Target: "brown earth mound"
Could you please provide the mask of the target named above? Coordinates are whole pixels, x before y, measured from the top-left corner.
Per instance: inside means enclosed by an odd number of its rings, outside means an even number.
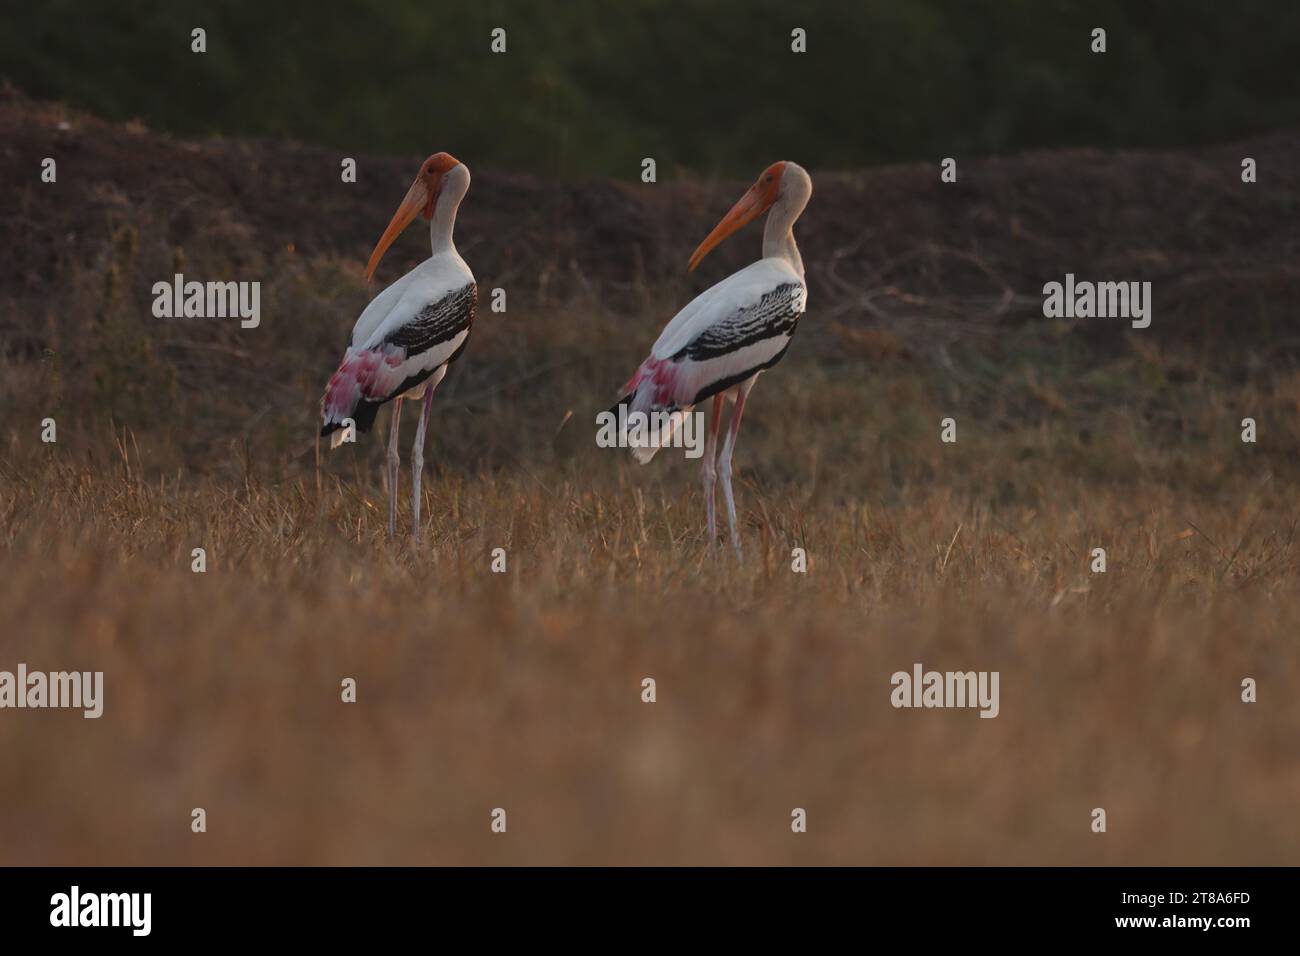
[[[824,408],[836,388],[844,436],[863,429],[862,409],[875,409],[871,429],[924,434],[934,414],[955,415],[997,432],[1048,422],[1084,448],[1116,412],[1147,420],[1157,442],[1219,441],[1246,412],[1272,418],[1274,466],[1289,467],[1300,378],[1296,376],[1300,178],[1300,133],[1289,130],[1235,145],[1182,152],[1057,151],[988,159],[959,157],[957,183],[941,182],[938,162],[841,174],[814,169],[815,195],[796,231],[809,272],[810,311],[780,382],[783,403]],[[354,321],[372,293],[361,279],[363,264],[423,157],[357,156],[358,182],[341,182],[341,153],[285,141],[180,141],[132,124],[112,124],[8,91],[0,97],[0,180],[6,184],[0,239],[0,407],[12,421],[105,422],[168,439],[190,467],[228,460],[229,440],[252,446],[252,460],[300,463],[310,454],[316,404]],[[457,242],[484,290],[506,289],[509,315],[482,314],[469,357],[443,387],[440,398],[479,417],[440,437],[452,460],[500,466],[550,449],[563,421],[607,407],[664,323],[694,294],[757,255],[757,226],[725,243],[695,274],[685,272],[690,252],[746,186],[739,182],[557,182],[491,170],[464,156],[475,178],[458,223]],[[196,280],[259,280],[263,323],[251,334],[234,322],[162,321],[151,316],[152,286],[179,271]],[[1044,320],[1042,287],[1068,273],[1087,280],[1152,282],[1152,326],[1134,331],[1124,319]],[[411,228],[386,257],[377,280],[387,284],[428,253],[424,229]],[[1259,182],[1242,183],[1242,157],[1256,160]],[[57,183],[40,181],[45,156],[58,162]],[[1207,398],[1206,383],[1249,393]],[[846,457],[853,443],[846,436],[830,444]]]
[[[796,231],[809,269],[812,308],[837,319],[894,325],[907,336],[945,338],[1004,317],[1041,315],[1042,284],[1072,271],[1081,278],[1153,281],[1158,311],[1152,334],[1188,338],[1265,319],[1280,301],[1299,301],[1300,131],[1285,131],[1237,144],[1182,152],[1109,152],[1064,150],[1001,158],[959,158],[957,183],[941,183],[938,162],[843,173],[815,170],[815,197]],[[6,250],[0,289],[7,298],[44,297],[57,287],[69,260],[88,259],[109,241],[123,216],[145,203],[166,211],[164,241],[177,248],[201,242],[215,220],[236,227],[261,256],[287,248],[304,257],[327,254],[362,263],[422,157],[357,156],[358,182],[341,183],[340,153],[285,141],[178,141],[135,125],[115,125],[56,106],[34,102],[9,89],[0,99],[0,170],[9,209],[0,221],[0,242]],[[635,287],[682,281],[689,252],[739,193],[742,183],[675,181],[647,185],[604,181],[554,182],[480,167],[464,156],[476,179],[459,221],[458,240],[484,285],[509,284],[528,304],[566,299],[565,283],[597,290],[607,306],[627,308]],[[702,287],[756,254],[757,237],[745,234],[724,246],[691,287]],[[390,280],[422,255],[425,237],[412,228],[379,276]],[[59,160],[57,186],[40,182],[40,162],[47,155]],[[1242,158],[1257,160],[1259,182],[1241,182]],[[755,171],[775,157],[755,157]]]

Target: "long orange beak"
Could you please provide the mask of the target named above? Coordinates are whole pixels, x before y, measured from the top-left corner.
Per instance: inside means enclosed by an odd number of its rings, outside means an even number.
[[[691,257],[688,271],[693,271],[706,255],[727,238],[769,209],[775,200],[777,192],[774,183],[772,188],[764,190],[756,183],[740,199],[698,247]]]
[[[437,198],[422,178],[417,178],[410,188],[374,249],[367,264],[366,275],[367,282],[372,281],[375,270],[386,251],[407,226],[422,212],[429,216]]]

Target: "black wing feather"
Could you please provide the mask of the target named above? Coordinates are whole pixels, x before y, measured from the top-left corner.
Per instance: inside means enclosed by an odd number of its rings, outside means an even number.
[[[802,287],[796,283],[785,283],[762,295],[759,302],[748,308],[739,310],[725,321],[716,323],[703,331],[671,357],[675,362],[684,359],[703,361],[731,353],[752,344],[781,335],[791,336],[802,313],[800,308]]]
[[[474,318],[477,295],[476,285],[472,283],[436,302],[428,304],[410,321],[404,324],[385,338],[385,342],[405,349],[407,357],[415,356],[453,338],[471,326]]]

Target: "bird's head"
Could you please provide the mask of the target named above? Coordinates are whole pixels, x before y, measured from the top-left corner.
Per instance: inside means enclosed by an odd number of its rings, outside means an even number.
[[[464,169],[463,164],[446,152],[439,152],[428,157],[423,163],[418,174],[370,256],[366,271],[366,281],[371,281],[378,264],[389,247],[417,215],[423,215],[425,219],[432,219],[446,179],[457,168]]]
[[[795,163],[781,160],[766,168],[754,183],[698,247],[690,258],[689,271],[693,271],[706,255],[731,235],[767,211],[777,202],[793,198],[795,193],[799,193],[804,204],[811,191],[811,182],[805,171]]]

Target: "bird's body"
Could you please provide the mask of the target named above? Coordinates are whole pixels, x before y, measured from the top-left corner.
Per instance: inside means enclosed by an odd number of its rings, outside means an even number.
[[[773,257],[759,260],[711,287],[682,309],[665,328],[646,359],[624,389],[629,411],[687,411],[719,393],[731,399],[738,387],[780,361],[788,347],[806,303],[806,284],[785,258]],[[659,443],[633,449],[639,460],[648,461],[669,436],[661,434]]]
[[[665,327],[646,358],[625,387],[618,405],[626,405],[629,412],[663,413],[650,419],[665,423],[644,442],[633,447],[633,453],[642,464],[650,461],[694,407],[711,398],[715,399],[704,451],[704,479],[710,547],[716,538],[713,496],[715,480],[721,477],[734,546],[740,551],[731,481],[731,459],[745,401],[759,374],[779,362],[787,350],[808,301],[802,261],[791,228],[811,196],[811,181],[804,169],[788,161],[770,166],[692,256],[691,269],[718,243],[766,210],[770,210],[765,231],[762,258],[706,290],[689,303]],[[725,403],[735,404],[719,463],[715,461],[716,442]]]
[[[445,374],[445,367],[457,358],[467,343],[475,314],[477,295],[473,273],[453,248],[426,260],[375,297],[359,317],[340,367],[331,379],[324,398],[322,434],[331,434],[332,448],[341,443],[343,420],[351,417],[360,432],[369,429],[380,405],[397,398],[422,398],[432,377]]]
[[[469,185],[468,168],[443,152],[430,157],[374,250],[366,274],[370,278],[388,246],[413,218],[422,212],[430,221],[432,256],[374,297],[355,323],[351,341],[338,368],[329,381],[321,403],[321,435],[330,435],[332,449],[341,445],[352,427],[360,433],[369,430],[381,405],[394,403],[388,452],[390,495],[389,535],[395,534],[398,454],[397,441],[402,403],[406,398],[423,401],[412,458],[414,535],[418,537],[424,440],[434,391],[467,344],[475,314],[477,289],[472,272],[456,250],[452,236],[456,213]]]

